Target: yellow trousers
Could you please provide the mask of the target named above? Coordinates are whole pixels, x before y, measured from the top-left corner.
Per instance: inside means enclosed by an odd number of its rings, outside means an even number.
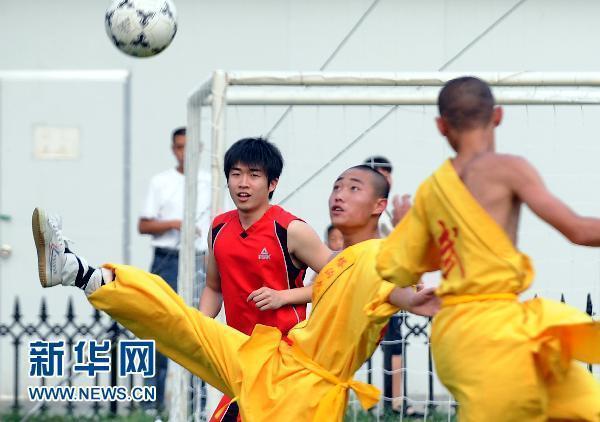
[[[88,298],[94,307],[105,312],[141,338],[154,340],[159,351],[218,389],[225,394],[239,399],[241,416],[245,422],[282,420],[305,421],[342,421],[349,389],[353,389],[365,409],[377,404],[380,392],[373,386],[349,379],[342,379],[333,375],[330,370],[317,364],[301,350],[300,345],[282,340],[280,330],[258,324],[250,337],[232,328],[207,317],[197,310],[186,305],[180,297],[159,277],[133,267],[118,265],[106,265],[115,271],[115,280],[98,289]]]
[[[116,278],[90,295],[88,299],[94,307],[105,312],[134,333],[137,337],[145,339],[154,339],[158,350],[219,390],[232,397],[237,396],[240,387],[241,377],[240,367],[236,359],[226,359],[232,351],[237,350],[248,340],[248,336],[230,327],[220,323],[204,315],[196,309],[189,307],[160,277],[133,267],[116,265],[105,266],[114,270]]]

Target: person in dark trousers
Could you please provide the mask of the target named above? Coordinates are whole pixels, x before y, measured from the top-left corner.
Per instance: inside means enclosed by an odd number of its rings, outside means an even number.
[[[180,231],[183,217],[185,180],[184,173],[184,157],[186,141],[186,128],[182,127],[173,130],[171,138],[171,150],[176,160],[177,165],[156,175],[151,179],[143,208],[140,215],[138,226],[140,234],[152,235],[153,258],[150,272],[161,277],[177,292],[177,286],[180,236]],[[203,240],[207,234],[210,221],[210,176],[207,172],[201,171],[198,176],[198,217],[196,227],[198,238],[196,245],[199,263],[199,268],[203,268],[206,244]],[[165,385],[169,360],[161,354],[156,354],[156,376],[147,380],[147,384],[157,386],[157,399],[154,405],[160,409],[164,408]],[[201,281],[203,283],[203,274],[200,274]]]

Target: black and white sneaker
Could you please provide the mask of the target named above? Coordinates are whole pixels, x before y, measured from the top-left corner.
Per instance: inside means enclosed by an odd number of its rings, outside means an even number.
[[[59,215],[47,215],[41,208],[35,208],[32,217],[32,228],[35,244],[37,251],[39,278],[40,282],[43,287],[51,287],[59,284],[67,286],[75,285],[75,281],[79,270],[79,264],[77,259],[73,254],[69,254],[67,243],[62,234],[62,221]]]

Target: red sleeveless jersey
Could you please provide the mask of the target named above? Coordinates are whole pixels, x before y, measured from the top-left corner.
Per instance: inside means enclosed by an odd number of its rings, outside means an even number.
[[[287,305],[275,310],[260,311],[253,302],[245,301],[251,292],[264,286],[277,290],[281,290],[302,287],[305,270],[296,268],[293,263],[287,247],[287,229],[291,221],[300,220],[278,206],[271,206],[261,218],[246,230],[242,229],[237,210],[221,214],[214,219],[212,227],[212,245],[220,277],[227,324],[250,336],[255,324],[261,324],[276,327],[285,335],[295,325],[306,318],[306,305]]]

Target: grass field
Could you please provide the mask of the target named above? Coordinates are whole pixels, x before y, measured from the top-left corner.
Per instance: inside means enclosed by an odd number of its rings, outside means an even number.
[[[101,421],[126,422],[153,422],[158,419],[154,416],[148,415],[141,411],[125,416],[114,416],[107,414],[102,414],[95,416],[69,416],[61,415],[41,414],[35,415],[29,418],[28,421],[35,422],[96,422]],[[0,422],[17,422],[21,421],[24,415],[12,413],[7,413],[3,414],[0,414]],[[159,420],[166,421],[167,418]]]
[[[158,419],[154,416],[148,415],[141,410],[130,415],[124,416],[112,416],[107,414],[103,414],[96,416],[68,416],[62,415],[40,414],[31,417],[27,421],[36,422],[96,422],[100,421],[123,422],[153,422]],[[373,422],[377,421],[382,422],[449,422],[457,422],[455,417],[448,418],[448,415],[435,413],[427,416],[427,418],[421,417],[403,417],[396,413],[390,412],[378,417],[368,412],[360,411],[355,414],[350,411],[346,415],[345,422]],[[0,415],[0,422],[18,422],[22,420],[24,414],[8,413],[4,413]],[[167,421],[168,417],[162,417],[161,421]]]
[[[430,414],[425,418],[422,416],[417,417],[401,416],[400,414],[392,412],[386,413],[378,417],[375,415],[367,412],[361,411],[356,414],[350,411],[346,413],[345,422],[373,422],[377,421],[382,422],[426,422],[456,422],[456,418],[452,416],[449,418],[447,414],[434,413]]]

